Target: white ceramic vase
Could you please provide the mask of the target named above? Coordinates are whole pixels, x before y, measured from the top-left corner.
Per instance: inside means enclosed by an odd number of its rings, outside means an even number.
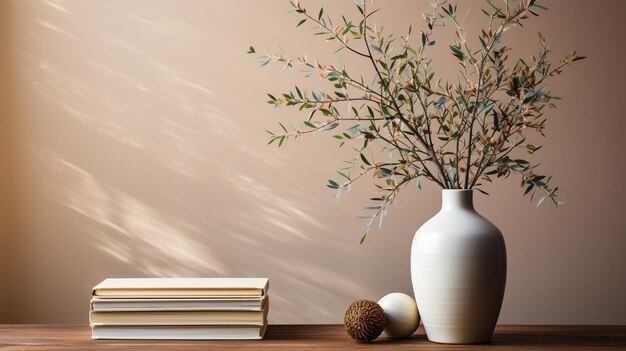
[[[467,344],[490,342],[499,315],[505,289],[506,275],[506,249],[503,237],[498,228],[473,209],[473,190],[442,190],[442,209],[417,231],[413,241],[411,253],[411,273],[416,302],[429,340],[438,343]]]

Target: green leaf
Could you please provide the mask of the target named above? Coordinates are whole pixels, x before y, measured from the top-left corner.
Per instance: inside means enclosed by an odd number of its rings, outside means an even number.
[[[548,196],[546,195],[544,195],[537,203],[536,207],[538,208],[545,200]]]
[[[456,57],[461,61],[463,61],[465,57],[463,52],[457,47],[453,45],[450,45],[450,48],[454,56]]]
[[[479,188],[473,188],[476,190],[480,192],[485,195],[489,196],[490,194],[483,190]]]
[[[342,32],[341,35],[344,35],[348,33],[352,27],[352,23],[351,21],[347,23],[345,28]]]
[[[533,188],[534,186],[534,184],[530,183],[532,184],[529,184],[524,193],[523,196],[527,195]]]
[[[546,88],[546,86],[544,86],[542,87],[535,92],[534,94],[536,97],[540,97],[540,96],[544,95]]]
[[[373,217],[369,217],[369,218],[363,226],[363,229],[368,230],[371,226],[374,220],[374,218]]]
[[[369,132],[365,131],[361,131],[361,133],[366,139],[367,140],[372,140],[376,139],[375,135]]]
[[[453,167],[449,167],[447,173],[448,177],[450,181],[450,183],[454,184],[456,179],[456,169]]]
[[[361,159],[366,165],[371,166],[371,164],[367,159],[361,152],[359,155]]]
[[[537,183],[544,179],[546,177],[544,176],[534,176],[531,180],[533,181],[531,182]]]
[[[317,95],[315,91],[312,91],[311,93],[313,97],[316,101],[321,101],[322,99]]]
[[[246,53],[251,54],[252,54],[256,53],[255,48],[252,46],[250,46],[248,52]]]
[[[388,176],[392,175],[393,172],[389,169],[387,168],[381,167],[376,169],[376,173],[381,176]]]
[[[339,188],[339,184],[335,181],[331,179],[329,179],[328,182],[327,186],[330,188],[337,189]]]
[[[370,44],[371,48],[380,53],[384,53],[383,52],[380,47],[374,44]]]
[[[287,132],[288,134],[288,131],[284,125],[280,122],[279,123],[279,124],[286,134]]]
[[[439,106],[440,106],[448,100],[449,99],[445,96],[439,96],[438,98],[434,100],[434,105],[438,107]]]
[[[323,128],[324,131],[328,131],[336,128],[339,124],[340,123],[333,123]]]
[[[359,244],[363,244],[364,240],[365,241],[367,234],[368,233],[365,233],[360,240]]]
[[[333,113],[329,110],[324,108],[320,108],[319,111],[323,113],[324,116],[331,116],[332,114]]]
[[[487,45],[482,36],[479,36],[479,39],[483,48],[483,49],[487,49]],[[498,66],[497,64],[496,66]]]
[[[321,19],[323,15],[324,10],[322,6],[322,9],[321,7],[318,15],[318,20],[322,20]]]
[[[307,18],[300,20],[297,25],[296,27],[298,27],[305,23],[307,20]]]
[[[494,130],[498,130],[499,128],[499,119],[498,115],[494,110],[492,114],[493,120],[493,128]]]

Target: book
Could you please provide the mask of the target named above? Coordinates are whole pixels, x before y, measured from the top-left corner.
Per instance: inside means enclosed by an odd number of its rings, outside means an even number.
[[[112,312],[90,311],[90,323],[92,326],[107,325],[260,325],[264,324],[267,318],[268,308],[267,307],[260,311],[152,311],[148,312],[142,311]]]
[[[91,300],[91,310],[96,311],[195,311],[218,310],[222,311],[234,310],[257,311],[261,310],[267,296],[260,298],[213,298],[209,299],[205,298],[189,298],[185,299],[175,298],[166,299],[160,298],[144,299],[146,298],[135,299],[109,298],[93,297]]]
[[[262,339],[267,328],[267,324],[256,326],[94,326],[92,332],[92,339],[161,339],[196,340],[206,339],[207,340],[232,339]]]
[[[240,297],[264,297],[269,287],[269,282],[267,278],[111,278],[105,280],[93,288],[92,294],[97,297],[120,298],[153,298],[166,297],[170,298],[207,297],[215,298]]]

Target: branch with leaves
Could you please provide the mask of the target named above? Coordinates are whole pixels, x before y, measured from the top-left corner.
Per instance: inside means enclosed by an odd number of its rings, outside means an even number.
[[[292,11],[299,17],[296,27],[311,24],[314,34],[339,45],[337,52],[343,51],[359,60],[364,60],[371,66],[372,76],[351,75],[346,65],[323,64],[306,56],[289,57],[283,51],[258,55],[254,47],[249,47],[248,54],[257,54],[262,67],[277,62],[285,70],[300,66],[306,77],[316,74],[329,83],[328,87],[311,89],[295,86],[293,90],[277,94],[268,94],[268,103],[276,107],[292,107],[308,112],[299,126],[280,124],[279,132],[270,132],[269,144],[281,145],[306,134],[331,133],[341,146],[351,144],[354,155],[338,173],[343,181],[329,180],[328,186],[336,191],[335,199],[349,190],[352,184],[366,175],[372,175],[380,181],[376,185],[379,194],[371,199],[376,205],[367,207],[372,214],[365,217],[363,242],[376,219],[380,226],[389,208],[402,188],[414,180],[421,189],[421,180],[426,179],[445,189],[474,189],[486,193],[482,188],[494,178],[505,178],[513,174],[521,178],[523,193],[533,200],[538,192],[537,208],[547,199],[558,205],[564,203],[556,198],[558,187],[551,187],[551,177],[536,173],[538,165],[526,160],[542,148],[529,141],[537,135],[544,136],[547,108],[554,108],[557,99],[545,84],[574,62],[585,58],[572,51],[554,65],[550,59],[551,54],[543,34],[537,33],[539,49],[527,59],[509,59],[509,48],[504,43],[507,32],[547,9],[537,0],[505,0],[501,7],[488,0],[483,12],[489,24],[477,34],[480,46],[472,47],[463,28],[467,14],[459,16],[457,6],[442,0],[431,2],[432,11],[422,16],[426,26],[414,38],[412,26],[400,37],[384,33],[383,28],[371,24],[371,18],[379,9],[370,11],[370,5],[363,1],[355,0],[358,17],[352,21],[341,15],[341,21],[334,21],[323,10],[310,11],[297,0],[290,0]],[[437,38],[437,30],[445,26],[454,26],[455,34],[449,47],[460,67],[458,82],[446,81],[438,77],[432,67],[433,58],[428,56],[430,49],[443,39]]]

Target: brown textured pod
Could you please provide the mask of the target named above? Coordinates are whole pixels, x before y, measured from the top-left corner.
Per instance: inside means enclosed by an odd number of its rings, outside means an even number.
[[[385,326],[385,318],[384,311],[378,303],[370,300],[359,300],[352,303],[347,309],[344,316],[344,325],[347,332],[353,339],[361,343],[366,343],[374,340],[381,334]]]

